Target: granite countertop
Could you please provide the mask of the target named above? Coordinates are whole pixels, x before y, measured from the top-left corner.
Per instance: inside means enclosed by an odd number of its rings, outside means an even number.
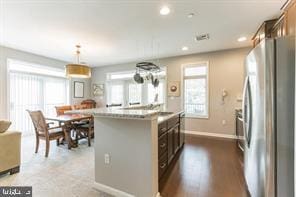
[[[93,109],[75,110],[68,111],[65,113],[72,114],[87,114],[92,115],[96,117],[108,117],[113,118],[134,119],[149,119],[152,117],[157,116],[158,123],[160,123],[169,119],[183,112],[183,111],[174,112],[170,112],[155,110],[135,109],[114,108],[97,108]]]
[[[159,111],[155,110],[134,110],[128,109],[130,110],[125,109],[115,108],[96,108],[94,109],[76,110],[72,110],[65,113],[89,114],[92,115],[96,117],[103,117],[118,118],[137,119],[147,119],[157,115]]]
[[[159,115],[158,118],[158,124],[159,124],[169,119],[182,113],[184,112],[182,111],[179,111],[175,112],[171,112],[171,114],[163,115]]]

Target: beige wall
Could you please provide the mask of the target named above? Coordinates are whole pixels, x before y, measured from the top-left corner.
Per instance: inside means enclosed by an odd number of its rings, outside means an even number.
[[[204,132],[235,135],[234,109],[241,106],[241,102],[237,102],[237,97],[241,96],[243,87],[244,77],[244,60],[247,54],[250,50],[250,48],[243,48],[239,49],[236,49],[191,55],[166,58],[160,60],[161,65],[167,66],[167,81],[182,81],[181,70],[182,64],[204,61],[209,61],[209,119],[186,118],[186,130]],[[95,68],[91,71],[93,72],[92,83],[105,83],[106,77],[106,73],[123,70],[130,70],[135,68],[135,63],[129,63],[120,65],[108,66]],[[176,97],[174,98],[167,98],[167,106],[169,111],[179,110],[182,109],[182,97]],[[226,99],[224,105],[221,104],[221,94],[223,89],[227,90],[229,95]],[[95,98],[102,106],[105,102],[105,97],[101,98]],[[222,120],[226,120],[226,124],[222,125]]]
[[[66,62],[61,61],[41,56],[9,48],[1,46],[0,47],[0,118],[8,119],[9,117],[8,113],[9,111],[7,98],[8,88],[8,83],[7,59],[13,59],[31,63],[53,67],[62,68],[66,65]],[[74,88],[73,85],[74,81],[81,81],[85,82],[85,98],[89,98],[90,96],[90,81],[88,78],[87,80],[83,79],[71,79],[70,82],[70,103],[74,103],[74,104],[78,103],[82,100],[73,98],[73,92]]]

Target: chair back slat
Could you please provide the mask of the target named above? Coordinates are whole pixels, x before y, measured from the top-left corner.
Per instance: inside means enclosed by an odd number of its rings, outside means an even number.
[[[36,132],[39,133],[47,133],[48,131],[47,125],[43,114],[42,111],[38,110],[39,111],[33,111],[27,110],[31,118]]]
[[[72,106],[71,105],[67,105],[65,106],[56,106],[55,109],[56,107],[56,112],[58,116],[60,115],[64,115],[65,111],[69,111],[72,110]]]
[[[80,104],[82,105],[73,105],[72,108],[74,110],[80,110],[84,109],[88,109],[90,108],[86,105]]]

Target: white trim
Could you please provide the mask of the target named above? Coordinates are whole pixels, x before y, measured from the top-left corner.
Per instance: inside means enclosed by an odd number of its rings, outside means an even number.
[[[224,134],[213,133],[207,132],[193,131],[185,130],[185,134],[193,135],[204,136],[213,137],[222,138],[233,139],[237,139],[237,136],[236,135]]]
[[[185,114],[185,118],[192,119],[209,119],[209,117],[207,116],[198,115],[194,114]]]
[[[197,115],[193,117],[191,113],[191,115],[189,115],[189,117],[194,118],[208,119],[210,115],[210,85],[209,81],[210,69],[210,61],[198,61],[200,62],[187,63],[181,64],[181,88],[182,86],[181,95],[181,101],[182,107],[185,111],[184,100],[185,85],[184,81],[186,78],[184,75],[184,69],[187,67],[193,67],[197,65],[202,65],[202,64],[206,65],[207,73],[205,77],[206,77],[207,85],[207,95],[206,101],[207,115],[205,116],[201,116]],[[194,76],[192,77],[188,77],[191,78],[200,78],[200,76]],[[185,114],[186,116],[186,111]]]
[[[7,67],[9,71],[9,72],[14,71],[14,72],[27,73],[34,75],[48,76],[52,77],[63,78],[67,78],[65,73],[65,69],[63,68],[59,68],[50,66],[42,65],[15,59],[8,58],[7,61]],[[22,70],[18,68],[21,66],[23,66]],[[17,65],[17,67],[13,67],[13,65]]]
[[[94,182],[93,187],[94,189],[110,194],[115,196],[116,197],[135,197],[135,196],[122,191],[111,187],[97,182]]]

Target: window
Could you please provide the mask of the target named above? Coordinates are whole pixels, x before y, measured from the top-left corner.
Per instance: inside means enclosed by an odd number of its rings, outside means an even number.
[[[128,93],[129,91],[128,95],[129,105],[141,104],[142,98],[141,99],[142,95],[142,85],[140,84],[133,83],[129,83],[128,86]]]
[[[142,105],[153,103],[157,100],[157,103],[165,103],[165,85],[166,85],[165,81],[165,77],[166,73],[164,70],[158,73],[158,78],[160,82],[158,87],[156,88],[153,87],[150,81],[147,81],[143,84],[137,84],[133,79],[135,71],[134,70],[130,71],[126,71],[113,73],[108,73],[107,76],[106,90],[107,92],[107,104],[121,104],[124,106],[129,106],[139,104],[144,104]],[[120,86],[122,88],[117,88]]]
[[[21,131],[25,134],[33,134],[34,129],[30,118],[26,110],[42,110],[45,116],[51,116],[56,114],[55,110],[55,106],[64,105],[69,103],[69,85],[67,79],[59,76],[65,76],[64,69],[53,69],[52,72],[47,72],[49,68],[45,67],[45,70],[41,70],[44,68],[42,66],[38,66],[18,61],[12,60],[8,61],[9,69],[9,86],[10,118],[13,123],[13,128]],[[37,73],[40,71],[40,74]]]
[[[194,64],[184,65],[183,70],[184,88],[184,109],[187,116],[206,118],[208,117],[208,63],[206,62],[201,62],[203,63],[198,63]]]
[[[165,93],[164,90],[164,81],[160,81],[159,86],[156,88],[155,89],[151,83],[148,84],[148,103],[154,103],[156,99],[157,101],[158,99],[158,103],[165,103],[164,98],[165,98],[164,93]],[[158,98],[155,98],[156,97]]]
[[[123,88],[124,88],[122,84],[111,84],[110,87],[110,91],[109,95],[110,99],[110,104],[123,104],[124,100],[123,93],[124,92]]]

